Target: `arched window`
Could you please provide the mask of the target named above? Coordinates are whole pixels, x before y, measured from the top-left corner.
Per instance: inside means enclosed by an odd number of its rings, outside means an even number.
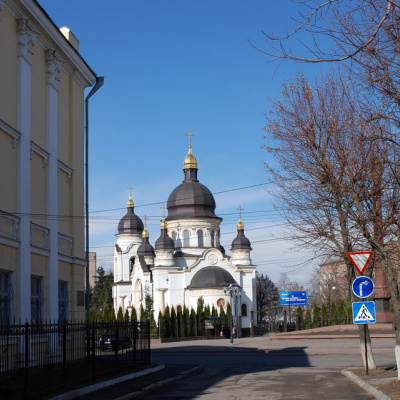
[[[130,258],[129,263],[129,274],[131,275],[133,270],[135,261],[135,257],[131,257],[133,258]]]
[[[174,245],[176,248],[177,244],[177,233],[175,232],[172,233],[172,238],[174,242]]]
[[[243,303],[241,306],[241,315],[243,316],[247,316],[247,304]]]
[[[204,234],[202,230],[198,230],[197,232],[198,240],[198,246],[200,247],[204,246]]]
[[[189,247],[189,231],[184,231],[184,247]]]
[[[211,231],[211,247],[215,247],[215,232],[213,231]]]

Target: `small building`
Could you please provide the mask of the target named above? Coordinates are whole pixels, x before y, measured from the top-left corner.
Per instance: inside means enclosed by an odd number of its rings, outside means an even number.
[[[241,291],[233,311],[234,315],[241,316],[243,334],[250,333],[251,315],[256,309],[255,280],[256,267],[251,260],[251,245],[244,232],[244,225],[240,215],[237,227],[237,236],[232,242],[231,250],[232,256],[227,255],[220,243],[220,226],[222,219],[215,214],[216,205],[214,197],[210,190],[199,182],[197,160],[190,147],[183,164],[184,180],[169,195],[167,206],[168,215],[161,220],[160,235],[156,240],[154,246],[150,244],[148,231],[142,220],[134,213],[134,203],[130,195],[127,205],[127,213],[120,221],[118,227],[117,242],[114,249],[114,281],[113,292],[114,306],[116,311],[121,307],[123,311],[132,307],[139,313],[141,304],[145,309],[145,296],[150,295],[153,302],[154,315],[157,319],[159,311],[164,311],[166,307],[196,309],[199,302],[217,308],[224,307],[225,312],[231,296],[224,289],[230,286],[239,287]]]

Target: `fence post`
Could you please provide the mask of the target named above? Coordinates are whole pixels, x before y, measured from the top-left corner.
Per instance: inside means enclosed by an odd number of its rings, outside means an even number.
[[[133,327],[133,351],[134,365],[136,368],[137,362],[137,334],[138,322],[136,321],[132,321]]]
[[[67,377],[66,379],[67,373],[66,375],[67,365],[67,354],[66,356],[67,350],[67,325],[66,321],[64,321],[62,327],[62,333],[63,359],[63,386],[66,387],[67,383]]]
[[[148,366],[150,363],[151,356],[150,345],[150,339],[151,335],[150,333],[151,329],[150,324],[150,320],[148,320],[148,328],[147,341],[146,346],[147,344],[147,350],[148,356],[147,355]]]
[[[28,395],[29,387],[29,335],[28,333],[29,325],[27,321],[25,324],[25,330],[24,345],[25,349],[24,354],[25,357],[24,362],[24,372],[25,384],[24,391],[25,395]]]

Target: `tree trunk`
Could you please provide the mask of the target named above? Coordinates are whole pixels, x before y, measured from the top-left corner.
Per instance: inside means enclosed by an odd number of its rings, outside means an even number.
[[[367,326],[365,330],[364,329],[364,324],[360,324],[358,325],[359,329],[360,343],[360,348],[364,366],[366,369],[365,348],[365,333],[366,331],[367,348],[368,369],[375,369],[377,368],[372,350],[371,341],[368,325]]]

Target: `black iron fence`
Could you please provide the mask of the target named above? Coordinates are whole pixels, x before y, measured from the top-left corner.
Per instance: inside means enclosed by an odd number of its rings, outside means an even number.
[[[110,379],[118,375],[131,372],[150,364],[150,327],[148,322],[117,322],[107,323],[94,322],[90,324],[82,323],[65,323],[32,325],[28,324],[0,326],[0,400],[49,398],[56,394],[71,390],[78,387],[89,385],[101,380]]]

